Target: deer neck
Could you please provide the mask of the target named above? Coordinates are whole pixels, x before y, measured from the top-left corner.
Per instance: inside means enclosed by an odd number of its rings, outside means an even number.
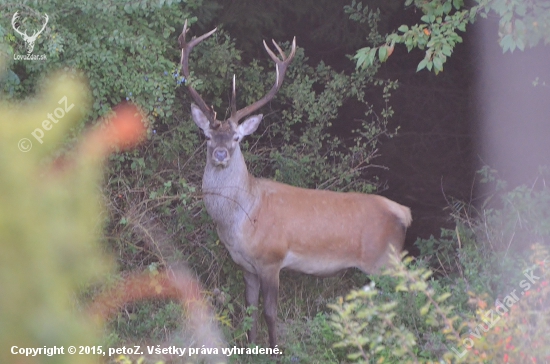
[[[207,162],[204,173],[202,187],[205,205],[209,214],[216,224],[219,230],[229,232],[238,227],[240,223],[249,216],[254,206],[256,199],[252,191],[254,177],[249,174],[247,168],[244,158],[240,150],[239,146],[237,146],[228,165],[224,168],[214,166],[212,162],[210,153],[208,153]]]

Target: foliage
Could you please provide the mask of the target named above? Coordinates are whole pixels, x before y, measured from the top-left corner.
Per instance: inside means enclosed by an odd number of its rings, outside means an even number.
[[[409,295],[422,296],[422,305],[405,305],[404,298],[387,300],[382,298],[384,293],[374,288],[374,283],[352,292],[329,306],[335,312],[331,317],[331,323],[340,339],[334,346],[349,348],[347,358],[357,363],[433,362],[437,361],[478,363],[497,362],[525,362],[529,360],[535,362],[550,358],[550,353],[544,340],[548,337],[550,328],[547,309],[550,298],[550,276],[549,272],[550,256],[541,244],[533,246],[531,258],[532,265],[525,270],[523,280],[518,281],[520,290],[516,289],[496,302],[494,308],[487,304],[487,300],[469,291],[470,301],[477,309],[474,315],[471,309],[460,312],[453,305],[448,303],[451,293],[428,280],[432,271],[411,264],[412,258],[405,258],[402,264],[395,254],[392,258],[392,268],[383,273],[386,279],[391,276],[395,281],[395,292],[404,291]],[[408,315],[422,319],[416,323],[427,326],[423,328],[402,323]],[[406,312],[399,313],[398,307],[405,307]]]
[[[484,321],[470,326],[470,334],[474,347],[469,350],[469,356],[473,354],[487,362],[517,363],[524,362],[544,362],[550,360],[550,351],[547,340],[550,330],[550,322],[548,312],[550,300],[550,257],[548,249],[539,244],[533,246],[529,266],[524,270],[519,284],[497,300],[494,309],[485,310],[489,306],[485,300],[476,297],[471,301],[477,305],[477,317]]]
[[[529,1],[521,0],[476,0],[473,6],[469,7],[461,0],[407,0],[405,6],[412,6],[422,11],[421,23],[410,26],[404,24],[399,27],[397,31],[386,36],[384,44],[359,49],[354,57],[357,63],[357,67],[370,67],[375,61],[377,53],[379,62],[385,62],[392,53],[396,44],[404,44],[409,52],[415,48],[426,50],[424,57],[417,67],[417,71],[424,69],[433,70],[436,74],[442,71],[445,62],[451,55],[457,43],[463,42],[459,32],[465,32],[468,23],[472,23],[479,17],[485,18],[493,14],[499,17],[499,42],[504,52],[533,47],[542,42],[550,44],[550,4],[544,0]],[[356,13],[361,12],[370,16],[371,12],[359,2],[353,0],[352,5],[348,8],[352,19],[356,19]]]
[[[117,335],[131,339],[138,340],[143,337],[149,337],[156,341],[161,341],[166,340],[166,333],[177,329],[182,313],[181,306],[172,301],[164,302],[147,302],[135,303],[127,305],[124,312],[118,312],[115,318],[111,320],[111,325],[116,328]],[[120,343],[110,343],[111,347],[123,346]]]
[[[527,248],[521,243],[527,241],[544,241],[550,237],[550,190],[547,185],[546,180],[550,174],[550,170],[546,167],[540,167],[536,177],[530,186],[521,185],[509,190],[506,183],[498,177],[498,172],[486,167],[477,172],[482,176],[481,182],[491,186],[494,191],[487,196],[481,207],[482,211],[479,215],[483,215],[483,223],[487,237],[487,242],[494,250],[510,250],[515,251]]]
[[[80,119],[87,104],[86,91],[80,78],[57,74],[52,76],[48,83],[40,86],[41,92],[34,98],[30,98],[19,104],[1,103],[0,122],[3,131],[0,136],[0,183],[3,192],[0,198],[0,240],[2,248],[0,271],[0,283],[2,290],[0,301],[0,360],[6,363],[23,360],[11,354],[10,347],[31,348],[82,346],[99,345],[99,326],[87,315],[82,315],[83,308],[75,304],[75,294],[85,283],[96,282],[105,276],[113,266],[98,244],[98,218],[102,215],[97,201],[97,184],[101,175],[98,140],[86,150],[84,142],[68,168],[54,168],[44,164],[44,158],[61,144],[66,131]],[[22,137],[29,137],[34,128],[41,126],[46,115],[59,107],[58,101],[68,95],[75,107],[48,131],[48,140],[29,149],[29,143],[21,143]],[[35,363],[96,363],[96,356],[73,355],[65,355],[26,357],[23,361]]]
[[[312,318],[304,318],[301,320],[292,320],[287,323],[285,334],[286,349],[291,355],[287,357],[286,362],[328,363],[339,363],[339,353],[332,348],[332,344],[336,342],[337,337],[335,336],[328,319],[327,314],[320,312]]]
[[[372,283],[361,290],[353,290],[345,299],[339,298],[337,303],[328,306],[336,312],[331,316],[332,324],[341,340],[334,346],[341,347],[348,347],[352,351],[347,357],[355,362],[361,362],[368,363],[374,360],[378,362],[411,360],[416,357],[415,348],[417,341],[414,334],[402,323],[396,317],[396,306],[402,303],[391,299],[387,302],[374,298],[379,296],[379,292]],[[447,292],[441,293],[430,287],[427,280],[432,272],[424,268],[407,269],[407,265],[412,262],[412,258],[406,258],[403,265],[395,254],[391,256],[392,268],[383,274],[396,278],[395,292],[403,291],[409,294],[419,294],[423,296],[424,302],[419,312],[430,331],[440,331],[450,342],[459,342],[459,333],[464,324],[458,322],[458,317],[452,312],[453,306],[445,306],[443,302],[452,294]],[[419,308],[407,306],[407,310]]]
[[[11,88],[4,96],[13,98],[33,91],[37,80],[49,69],[81,69],[88,77],[94,101],[88,120],[94,120],[108,111],[111,106],[125,100],[130,100],[142,106],[148,114],[150,123],[154,123],[157,117],[171,114],[171,106],[174,101],[173,87],[175,83],[173,75],[175,69],[173,61],[178,52],[170,41],[183,19],[190,17],[189,12],[201,5],[201,1],[187,1],[184,7],[174,0],[160,1],[143,0],[121,3],[106,0],[97,2],[81,0],[69,2],[56,1],[40,3],[38,7],[30,1],[4,4],[2,17],[0,21],[0,34],[4,37],[12,63],[10,74],[14,81],[4,83],[4,92]],[[49,25],[38,38],[34,53],[44,53],[48,59],[39,62],[23,61],[13,61],[13,54],[24,53],[24,44],[18,36],[13,36],[10,23],[11,15],[17,10],[21,14],[22,27],[32,29],[31,21],[40,18],[44,12],[49,16]]]
[[[478,211],[464,203],[454,202],[452,215],[458,224],[454,230],[442,229],[440,236],[416,240],[421,253],[417,260],[405,259],[405,265],[394,263],[393,269],[388,270],[361,291],[354,291],[330,306],[334,311],[332,322],[340,339],[336,346],[348,348],[348,358],[361,362],[426,362],[444,359],[449,362],[487,363],[496,362],[538,362],[548,360],[549,353],[545,340],[550,329],[548,318],[550,256],[547,249],[548,243],[549,192],[545,181],[548,171],[543,167],[534,184],[509,189],[491,168],[485,167],[479,171],[483,184],[492,184],[494,189]],[[433,266],[437,275],[432,277],[425,265]]]
[[[360,178],[362,172],[371,164],[377,144],[381,135],[387,134],[386,127],[388,119],[394,112],[389,106],[377,116],[374,112],[373,106],[366,101],[364,89],[371,83],[375,86],[382,86],[386,104],[391,95],[390,91],[396,87],[395,83],[375,80],[370,69],[367,73],[347,75],[335,71],[322,63],[315,67],[308,66],[300,54],[294,61],[294,66],[289,72],[289,83],[278,99],[292,105],[292,109],[283,112],[281,120],[276,120],[270,125],[272,130],[268,137],[272,143],[277,140],[286,141],[278,149],[270,151],[269,159],[264,161],[267,166],[271,164],[275,179],[299,186],[335,189],[339,190],[372,191],[373,187]],[[330,130],[334,123],[342,123],[347,122],[338,117],[342,106],[352,98],[357,100],[365,111],[363,117],[352,132],[356,136],[343,141],[339,136],[331,135]]]
[[[290,319],[279,325],[282,332],[281,339],[285,342],[278,346],[283,348],[283,355],[276,360],[283,364],[300,362],[304,362],[317,364],[340,363],[344,353],[337,349],[333,349],[332,345],[337,339],[329,323],[327,313],[319,312],[313,317],[303,317],[299,319]],[[229,362],[242,364],[247,363],[255,364],[268,363],[273,363],[276,361],[269,356],[259,355],[232,355]],[[253,344],[243,343],[236,347],[254,347]]]
[[[507,274],[511,271],[520,271],[519,266],[526,258],[523,253],[528,250],[529,242],[547,242],[550,237],[549,225],[550,227],[550,192],[545,181],[548,175],[547,168],[541,168],[539,174],[530,186],[522,185],[508,189],[506,182],[498,178],[498,172],[486,166],[477,172],[481,177],[480,181],[487,189],[487,196],[478,208],[460,201],[455,201],[451,207],[456,226],[454,230],[442,229],[439,238],[432,236],[428,239],[418,239],[415,244],[420,250],[420,256],[432,266],[438,274],[447,277],[461,276],[467,284],[469,289],[477,293],[485,292],[495,296],[506,289],[504,282],[517,279]],[[491,274],[479,274],[480,271],[490,271]]]

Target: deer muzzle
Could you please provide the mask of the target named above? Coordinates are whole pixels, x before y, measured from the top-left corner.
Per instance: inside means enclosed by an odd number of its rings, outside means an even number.
[[[212,157],[215,164],[216,165],[225,167],[227,164],[229,160],[229,154],[227,149],[225,148],[216,148],[213,152]]]

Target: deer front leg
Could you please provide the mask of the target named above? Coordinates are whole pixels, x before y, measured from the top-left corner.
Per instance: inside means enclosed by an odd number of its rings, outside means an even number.
[[[249,343],[255,342],[257,337],[257,330],[258,310],[260,285],[260,281],[259,277],[255,274],[251,273],[247,271],[244,271],[245,291],[245,304],[246,308],[253,306],[257,308],[252,313],[252,320],[253,320],[251,329],[247,333]]]
[[[261,286],[263,298],[264,312],[264,316],[268,329],[270,347],[273,348],[277,345],[277,335],[276,331],[278,300],[279,278],[279,270],[277,270],[268,274],[262,274],[260,278],[261,280]]]

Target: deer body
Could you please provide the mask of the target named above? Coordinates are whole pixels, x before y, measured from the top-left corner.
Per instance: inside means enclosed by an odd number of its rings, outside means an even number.
[[[241,175],[236,179],[244,183],[219,185],[216,181],[218,177],[229,174],[224,170],[217,173],[207,166],[203,181],[204,202],[208,212],[216,224],[219,237],[226,246],[235,262],[248,271],[257,274],[261,273],[261,267],[276,266],[278,271],[284,268],[320,276],[328,276],[347,268],[356,267],[367,273],[376,273],[384,263],[388,252],[388,241],[398,251],[402,249],[406,228],[410,223],[410,213],[407,208],[381,196],[356,193],[343,193],[299,188],[249,175],[243,160],[238,167],[231,167],[232,172]]]
[[[384,266],[392,246],[399,252],[403,247],[406,230],[412,221],[410,209],[381,196],[356,193],[345,193],[299,188],[250,175],[239,145],[242,139],[256,130],[263,116],[254,114],[238,125],[239,120],[261,107],[273,97],[281,85],[287,67],[295,54],[295,40],[289,57],[275,44],[283,60],[278,59],[266,45],[269,54],[276,64],[277,75],[275,84],[268,94],[254,104],[237,111],[235,103],[235,83],[233,83],[232,116],[225,122],[217,121],[214,113],[191,86],[187,86],[196,104],[191,104],[191,111],[194,122],[202,129],[207,139],[207,160],[202,185],[205,207],[216,225],[219,237],[228,250],[233,260],[244,270],[246,306],[258,306],[260,289],[263,295],[264,314],[267,324],[271,348],[276,346],[276,319],[280,270],[285,268],[313,275],[328,276],[347,268],[356,267],[367,273],[376,273]],[[185,77],[189,78],[188,57],[192,48],[215,31],[210,32],[188,43],[184,40],[187,30],[186,24],[179,39],[182,50],[182,69]],[[253,311],[253,326],[248,334],[249,341],[255,342],[257,334],[257,311]]]

